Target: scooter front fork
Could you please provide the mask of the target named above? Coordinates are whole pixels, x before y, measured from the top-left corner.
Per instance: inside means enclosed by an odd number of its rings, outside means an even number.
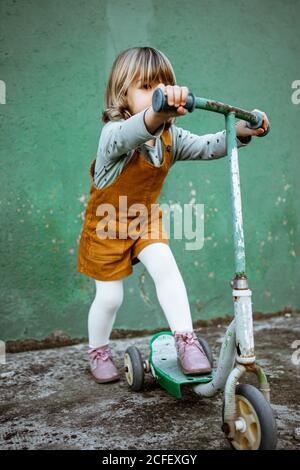
[[[253,372],[257,377],[261,391],[267,400],[270,401],[270,388],[265,374],[262,369],[255,361],[254,339],[253,330],[253,323],[252,304],[251,299],[252,293],[248,286],[247,277],[241,278],[234,278],[231,282],[233,300],[235,317],[236,335],[236,365],[229,375],[226,382],[224,393],[224,420],[223,429],[229,438],[234,435],[236,430],[242,429],[242,423],[236,417],[236,409],[235,390],[239,379],[243,376],[245,372]]]
[[[270,387],[262,368],[256,363],[247,365],[237,364],[228,376],[225,387],[224,394],[224,421],[222,427],[222,429],[225,433],[228,439],[233,438],[235,434],[236,430],[242,430],[243,424],[241,420],[237,416],[237,411],[235,395],[236,386],[240,378],[247,372],[251,372],[255,374],[259,382],[260,390],[268,401],[270,403]]]
[[[234,310],[236,329],[236,342],[237,354],[236,361],[240,364],[246,365],[255,363],[255,360],[253,326],[252,303],[251,299],[252,293],[248,286],[247,277],[242,278],[235,278],[231,281]]]

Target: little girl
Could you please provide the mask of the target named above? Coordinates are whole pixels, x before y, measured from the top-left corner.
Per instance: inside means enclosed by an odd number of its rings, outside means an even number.
[[[95,279],[96,293],[88,315],[89,355],[92,376],[99,383],[121,379],[108,344],[117,312],[123,302],[123,278],[133,273],[133,265],[142,262],[155,283],[157,296],[174,337],[179,365],[185,374],[199,374],[211,372],[211,366],[193,330],[190,308],[185,285],[170,247],[162,221],[162,211],[157,201],[170,168],[176,161],[189,160],[211,160],[226,156],[226,131],[200,136],[176,126],[175,121],[177,116],[183,116],[188,112],[184,107],[189,90],[184,86],[177,86],[174,71],[168,58],[159,50],[149,47],[132,47],[120,53],[114,61],[106,89],[102,119],[105,124],[101,132],[96,159],[91,162],[89,172],[91,180],[90,196],[85,213],[85,217],[78,250],[78,271]],[[268,120],[264,112],[263,128],[254,130],[247,128],[245,120],[236,123],[238,148],[247,145],[251,139],[251,135],[261,135],[268,126]],[[157,86],[162,89],[170,106],[175,106],[177,110],[155,113],[151,105],[153,92]],[[140,232],[135,230],[136,211],[141,211]],[[109,223],[109,231],[102,231],[103,222]],[[100,219],[107,211],[110,216]]]

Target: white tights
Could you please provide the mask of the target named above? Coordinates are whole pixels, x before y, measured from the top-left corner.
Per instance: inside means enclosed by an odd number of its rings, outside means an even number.
[[[138,257],[145,266],[155,284],[157,296],[168,322],[172,333],[175,331],[193,331],[191,313],[185,285],[170,247],[166,244],[157,242],[149,245],[142,249]],[[108,344],[110,336],[117,313],[123,301],[123,280],[104,281],[95,280],[96,284],[96,294],[89,311],[88,322],[89,346],[95,348]]]

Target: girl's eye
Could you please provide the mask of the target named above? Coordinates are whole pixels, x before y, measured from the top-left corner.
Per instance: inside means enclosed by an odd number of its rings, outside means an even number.
[[[142,85],[143,88],[146,87],[148,88],[149,86],[151,89],[151,85],[147,85],[146,83]]]

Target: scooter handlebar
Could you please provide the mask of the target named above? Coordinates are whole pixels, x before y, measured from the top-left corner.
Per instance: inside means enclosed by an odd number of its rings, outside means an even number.
[[[176,111],[177,107],[168,105],[167,100],[167,98],[161,88],[157,88],[154,92],[152,98],[152,105],[153,109],[155,112],[166,111]],[[193,93],[189,92],[187,98],[185,105],[183,107],[189,111],[190,112],[194,111],[196,101],[195,97]]]
[[[252,114],[256,115],[257,119],[257,124],[249,123],[251,122],[246,122],[246,126],[251,129],[256,129],[262,126],[263,118],[263,116],[261,112],[257,110],[253,111],[252,110]],[[269,124],[267,129],[266,130],[263,134],[257,135],[257,137],[263,137],[269,133],[270,128],[270,124]]]
[[[204,98],[198,98],[191,92],[189,92],[187,98],[185,105],[183,107],[190,112],[194,111],[195,107],[209,110],[213,111],[217,111],[215,105],[212,109],[212,104],[216,104],[222,107],[220,111],[224,114],[229,111],[224,111],[225,108],[231,108],[235,110],[235,112],[246,112],[237,108],[233,108],[228,105],[211,101]],[[166,111],[176,111],[177,107],[168,105],[166,96],[161,88],[156,88],[152,96],[152,107],[155,112]],[[255,110],[250,113],[256,116],[257,120],[256,124],[246,121],[246,126],[252,129],[256,129],[262,126],[263,119],[263,115],[259,110]],[[270,123],[268,129],[262,134],[256,136],[258,137],[262,137],[268,134],[270,129]]]

